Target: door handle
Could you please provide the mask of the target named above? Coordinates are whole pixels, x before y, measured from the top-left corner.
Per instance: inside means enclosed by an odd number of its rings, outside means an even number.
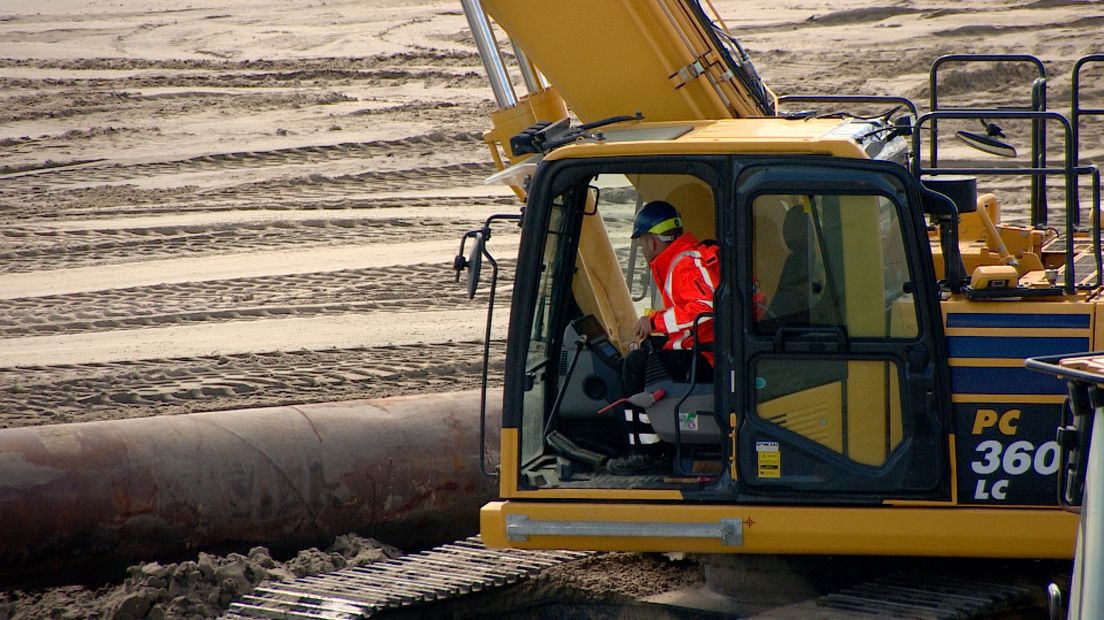
[[[805,327],[791,326],[781,326],[775,334],[773,347],[775,353],[836,353],[847,352],[849,347],[846,329],[843,325]]]

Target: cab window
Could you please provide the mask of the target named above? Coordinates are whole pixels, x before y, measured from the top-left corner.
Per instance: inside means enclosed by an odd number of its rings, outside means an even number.
[[[879,195],[773,195],[761,195],[753,201],[753,273],[767,309],[755,322],[753,332],[780,343],[771,352],[760,355],[752,362],[754,414],[761,420],[801,436],[858,464],[881,466],[903,438],[902,389],[903,370],[900,361],[888,354],[859,359],[844,353],[854,339],[909,340],[918,337],[919,331],[903,237],[895,203]],[[814,349],[823,355],[803,355],[786,339],[820,338]]]
[[[915,338],[919,331],[900,223],[894,203],[881,195],[816,195],[762,195],[753,201],[753,267],[756,283],[766,301],[766,313],[755,326],[758,333],[772,333],[784,326],[840,326],[850,338]]]

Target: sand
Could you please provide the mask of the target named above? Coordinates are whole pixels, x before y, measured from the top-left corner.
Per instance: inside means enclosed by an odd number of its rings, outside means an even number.
[[[471,302],[449,269],[462,233],[478,226],[488,214],[518,209],[508,189],[483,185],[493,168],[479,136],[489,125],[492,98],[458,1],[130,0],[123,2],[47,1],[0,4],[0,427],[94,420],[460,389],[478,386],[487,287]],[[1050,106],[1068,110],[1070,71],[1077,57],[1104,51],[1104,6],[1097,2],[1041,0],[934,1],[721,0],[715,3],[777,94],[875,94],[908,96],[926,108],[928,66],[945,53],[1029,53],[1048,63]],[[1008,90],[1009,69],[972,68],[947,73],[945,96],[964,105],[996,100],[1022,106],[1027,89]],[[985,187],[999,191],[1009,219],[1025,218],[1025,184],[998,178]],[[505,267],[498,298],[505,309],[518,234],[505,228],[492,242]],[[1084,120],[1083,158],[1104,161],[1104,118]],[[1097,70],[1086,79],[1083,100],[1104,108],[1104,81]],[[255,390],[195,390],[196,383],[215,386],[229,373]],[[505,312],[497,313],[493,352],[501,360]],[[978,156],[952,147],[950,157]]]

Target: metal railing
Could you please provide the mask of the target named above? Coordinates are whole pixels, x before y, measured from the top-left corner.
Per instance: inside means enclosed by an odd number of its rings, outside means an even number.
[[[950,111],[973,112],[980,115],[965,118],[994,118],[996,113],[1014,111],[1042,112],[1047,110],[1046,86],[1046,69],[1041,60],[1035,56],[1024,54],[953,54],[940,57],[933,62],[929,72],[930,112]],[[939,99],[939,69],[950,63],[1025,63],[1035,66],[1038,75],[1031,84],[1031,105],[1027,107],[1010,106],[987,108],[942,106]],[[1045,188],[1045,173],[1032,173],[1031,186],[1031,221],[1034,226],[1046,226],[1047,198]],[[1046,141],[1045,124],[1039,119],[1032,119],[1031,167],[1035,169],[1046,169]],[[931,128],[933,137],[929,145],[929,160],[932,168],[938,168],[938,121],[933,121]]]
[[[1074,237],[1077,206],[1075,178],[1079,175],[1092,175],[1094,182],[1093,229],[1093,245],[1097,269],[1096,286],[1101,286],[1102,264],[1100,242],[1100,190],[1099,171],[1095,165],[1079,166],[1076,162],[1076,150],[1072,140],[1072,127],[1070,121],[1060,113],[1048,111],[1020,111],[995,110],[936,111],[921,115],[917,120],[912,139],[912,172],[919,181],[923,175],[981,174],[1011,176],[1029,174],[1036,178],[1046,175],[1062,175],[1065,181],[1065,273],[1063,289],[1066,294],[1074,294],[1078,288],[1074,280],[1074,262],[1075,254]],[[1038,166],[1020,167],[967,167],[941,168],[936,166],[924,167],[921,161],[921,129],[929,122],[934,125],[940,119],[977,119],[981,117],[999,119],[1027,119],[1037,122],[1055,121],[1061,125],[1065,137],[1064,162],[1061,167]],[[1046,205],[1042,202],[1041,224],[1045,225],[1047,218]]]

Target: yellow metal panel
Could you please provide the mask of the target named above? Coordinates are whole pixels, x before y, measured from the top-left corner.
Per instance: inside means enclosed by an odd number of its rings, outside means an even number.
[[[676,139],[656,140],[633,140],[617,141],[615,132],[610,132],[611,139],[601,142],[581,143],[557,149],[547,156],[548,160],[582,157],[606,157],[657,154],[663,155],[748,153],[753,154],[811,154],[866,159],[866,153],[851,139],[829,134],[841,124],[835,120],[817,120],[806,123],[783,119],[746,119],[659,124],[644,123],[627,126],[642,129],[685,126],[693,129]]]
[[[612,489],[608,488],[594,489],[576,488],[572,489],[543,489],[531,491],[515,491],[510,498],[543,500],[552,499],[574,499],[582,501],[594,501],[598,502],[611,500],[622,501],[648,501],[652,500],[675,501],[681,501],[685,499],[680,491],[668,489],[649,489],[645,488],[623,489]]]
[[[971,270],[970,286],[977,290],[993,288],[1014,288],[1018,285],[1019,275],[1015,267],[1008,265],[979,265]]]
[[[858,157],[861,153],[856,144],[848,140],[835,139],[804,142],[788,142],[781,140],[772,140],[688,141],[677,140],[660,142],[626,142],[588,143],[562,147],[548,155],[545,159],[552,160],[574,158],[661,155],[725,155],[729,154],[790,155],[815,155],[845,157]]]
[[[719,27],[729,33],[727,26],[709,2],[708,4],[716,21],[708,25],[703,25],[701,21],[691,15],[685,0],[660,0],[668,7],[668,11],[687,40],[690,48],[697,54],[706,70],[706,74],[697,79],[701,81],[708,80],[719,93],[727,108],[738,117],[761,116],[770,112],[763,109],[762,104],[747,91],[743,84],[732,76],[728,66],[723,62],[721,52],[713,44],[702,28]],[[767,90],[775,108],[777,108],[777,99]]]
[[[593,214],[583,217],[579,250],[576,262],[577,269],[572,281],[572,293],[584,315],[594,315],[607,330],[611,343],[624,354],[628,343],[634,340],[634,328],[637,316],[622,270],[613,251],[601,213],[595,212],[593,192],[587,196],[586,212]]]
[[[752,142],[816,142],[824,140],[844,140],[840,137],[830,135],[841,126],[842,122],[834,119],[816,119],[808,122],[792,119],[765,118],[757,119],[723,120],[697,123],[695,131],[683,138],[688,141],[728,141],[732,140]]]
[[[1093,303],[1093,316],[1091,320],[1092,329],[1091,327],[1092,340],[1089,348],[1094,351],[1100,349],[1104,344],[1104,321],[1102,315],[1104,312],[1104,305],[1102,305],[1098,297]]]
[[[1092,311],[1082,298],[1067,300],[1063,299],[1045,300],[1007,300],[998,302],[986,301],[971,301],[958,297],[945,301],[941,304],[944,315],[948,313],[1025,314],[1085,314]]]
[[[915,300],[912,294],[906,294],[894,300],[889,307],[890,315],[889,321],[891,334],[898,337],[906,335],[913,336],[919,333]]]
[[[904,507],[744,506],[635,504],[544,503],[511,501],[486,504],[481,511],[481,533],[487,546],[506,547],[647,551],[654,552],[676,551],[710,553],[882,555],[1067,559],[1072,557],[1078,516],[1060,510],[1020,508],[1000,509]],[[508,541],[506,534],[506,515],[521,515],[533,521],[650,523],[717,523],[726,518],[743,520],[743,545],[725,546],[719,539],[653,538],[626,536],[535,536],[526,541]]]
[[[958,505],[959,499],[959,493],[957,475],[958,469],[956,443],[956,437],[953,433],[948,436],[948,452],[950,459],[950,465],[951,497],[951,502]]]
[[[756,413],[759,417],[806,437],[838,453],[843,452],[842,427],[842,396],[843,392],[841,383],[837,381],[779,397],[756,405]]]
[[[493,129],[484,134],[483,141],[493,148],[492,154],[499,164],[501,159],[498,155],[497,148],[502,148],[511,164],[530,156],[529,155],[515,156],[510,148],[509,139],[539,121],[555,122],[567,117],[567,111],[563,101],[551,87],[543,91],[523,96],[516,107],[496,110],[491,113]],[[499,169],[503,169],[503,165],[498,165]]]
[[[516,491],[518,476],[517,466],[520,452],[520,435],[517,428],[502,428],[500,434],[499,493],[502,498],[511,497]]]
[[[887,362],[851,361],[848,365],[848,422],[847,426],[848,448],[846,456],[856,462],[874,466],[882,465],[888,455],[901,439],[902,431],[899,384],[897,379],[898,371],[895,364]]]
[[[880,216],[877,199],[869,196],[841,196],[839,213],[841,233],[837,233],[846,244],[843,250],[843,273],[846,325],[849,336],[862,337],[885,337],[889,335],[884,299],[884,287],[885,271],[883,263],[884,254],[881,241]],[[825,236],[832,238],[834,233],[826,231]]]
[[[898,367],[893,363],[873,360],[830,361],[846,380],[836,381],[797,391],[757,404],[755,411],[757,416],[830,449],[855,462],[873,466],[880,466],[903,439],[903,426]]]
[[[684,83],[671,77],[711,50],[700,35],[683,20],[678,2],[640,2],[636,0],[555,0],[483,0],[483,7],[559,91],[580,120],[588,122],[612,116],[642,112],[649,120],[669,120],[699,118],[730,118],[736,115],[754,115],[758,112],[735,105],[730,109],[704,76]]]
[[[1019,403],[1042,404],[1059,404],[1065,402],[1066,396],[1062,394],[963,394],[954,393],[951,397],[951,402],[956,404],[987,403]]]

